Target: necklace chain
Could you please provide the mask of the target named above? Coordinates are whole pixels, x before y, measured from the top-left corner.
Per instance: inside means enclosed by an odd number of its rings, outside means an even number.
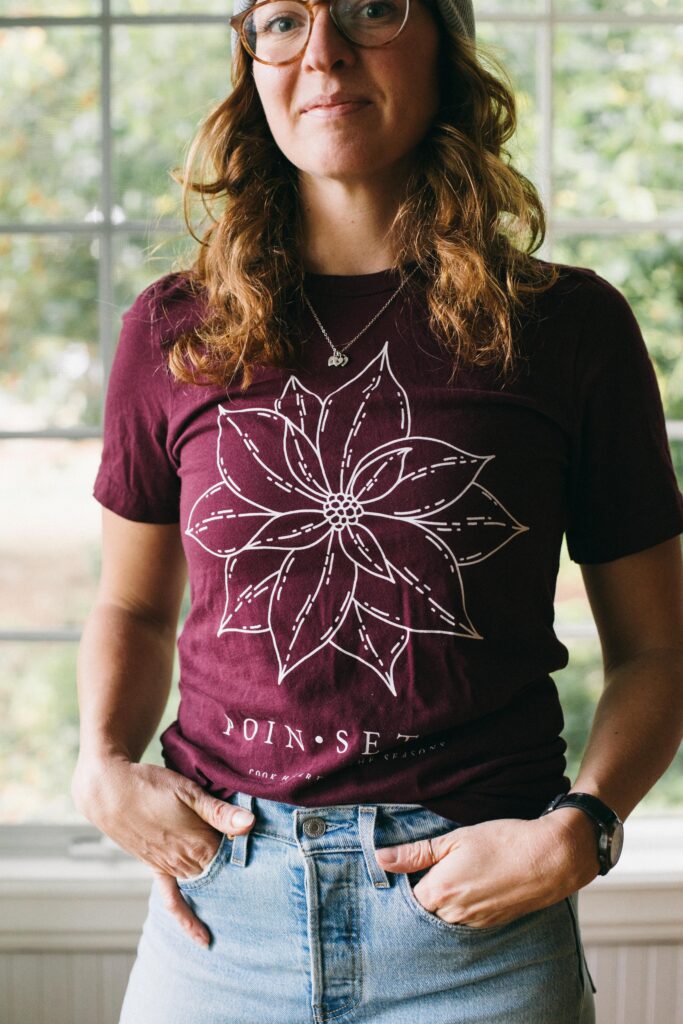
[[[308,297],[304,294],[304,299],[323,335],[332,349],[332,354],[328,360],[328,366],[340,367],[345,366],[349,361],[349,357],[345,354],[347,349],[370,328],[385,311],[391,303],[397,296],[410,276],[414,273],[417,268],[413,268],[404,280],[376,314],[372,318],[350,341],[340,349],[335,346],[319,318]]]

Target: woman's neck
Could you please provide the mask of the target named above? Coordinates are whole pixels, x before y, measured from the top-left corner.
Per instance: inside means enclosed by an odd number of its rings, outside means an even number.
[[[360,184],[302,176],[300,187],[304,232],[304,266],[307,271],[320,274],[357,275],[379,272],[394,265],[396,253],[390,237],[392,224],[399,201],[395,189],[391,195],[382,188],[370,187],[365,183]]]

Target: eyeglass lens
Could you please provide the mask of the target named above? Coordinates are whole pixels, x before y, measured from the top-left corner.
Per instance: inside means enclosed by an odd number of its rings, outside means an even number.
[[[305,5],[297,0],[267,0],[256,5],[245,20],[244,27],[247,44],[253,55],[264,62],[276,64],[290,60],[299,54],[305,47],[309,32],[309,23],[313,15]],[[401,30],[406,20],[408,0],[336,0],[332,0],[332,9],[335,22],[350,41],[359,45],[370,47],[383,45],[392,40]]]

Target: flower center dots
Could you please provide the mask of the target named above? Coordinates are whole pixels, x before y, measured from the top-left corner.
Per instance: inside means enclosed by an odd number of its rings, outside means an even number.
[[[323,511],[327,520],[334,529],[340,530],[348,525],[352,525],[358,522],[363,512],[361,503],[351,496],[340,493],[328,495]]]

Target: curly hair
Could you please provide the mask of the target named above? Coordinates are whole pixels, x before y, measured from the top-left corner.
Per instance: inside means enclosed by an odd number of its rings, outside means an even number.
[[[429,326],[453,359],[452,381],[461,362],[470,367],[497,364],[505,376],[515,365],[515,329],[520,313],[556,282],[557,269],[531,255],[542,245],[546,228],[544,210],[535,186],[513,166],[505,146],[516,130],[516,102],[504,69],[490,51],[448,33],[436,7],[429,5],[440,27],[439,78],[440,106],[434,121],[420,146],[391,228],[400,280],[406,282],[409,264],[418,264],[407,287],[421,288],[428,311]],[[186,275],[190,291],[204,294],[208,313],[200,325],[175,340],[168,351],[169,368],[177,380],[202,384],[227,384],[241,371],[241,391],[250,387],[255,366],[287,366],[296,354],[293,329],[304,308],[303,228],[298,200],[298,172],[278,148],[268,127],[252,75],[252,60],[241,48],[232,61],[233,91],[208,115],[191,144],[183,171],[173,175],[182,188],[185,223],[200,247]],[[201,238],[194,233],[190,214],[197,195],[209,222]]]

